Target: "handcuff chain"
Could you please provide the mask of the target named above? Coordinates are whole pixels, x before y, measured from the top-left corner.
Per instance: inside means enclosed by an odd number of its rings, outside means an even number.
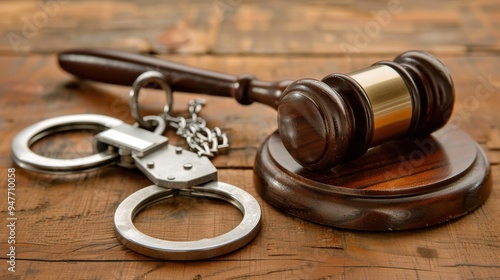
[[[218,127],[211,129],[206,126],[206,121],[198,115],[202,108],[207,102],[203,99],[194,99],[189,101],[188,110],[191,118],[187,118],[180,116],[174,117],[167,113],[163,114],[162,117],[166,120],[168,125],[176,129],[176,134],[186,139],[186,141],[190,149],[198,154],[198,156],[205,156],[211,158],[220,153],[224,153],[228,151],[229,146],[227,134],[225,133]]]

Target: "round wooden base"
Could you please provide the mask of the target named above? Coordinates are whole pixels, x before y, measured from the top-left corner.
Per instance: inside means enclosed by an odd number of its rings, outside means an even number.
[[[305,169],[293,160],[284,147],[277,132],[271,135],[264,143],[257,155],[254,170],[254,181],[261,196],[278,209],[282,211],[306,220],[330,226],[351,229],[377,231],[413,229],[438,224],[465,214],[482,204],[491,193],[491,185],[489,163],[483,150],[472,138],[458,128],[445,127],[430,136],[417,139],[413,138],[390,142],[370,149],[363,157],[337,166],[327,172],[313,172]]]

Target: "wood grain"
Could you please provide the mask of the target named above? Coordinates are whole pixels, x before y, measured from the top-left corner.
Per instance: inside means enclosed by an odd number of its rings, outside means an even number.
[[[499,5],[494,1],[413,1],[358,54],[346,57],[338,43],[352,39],[354,26],[363,26],[372,19],[370,11],[385,9],[388,1],[341,1],[336,4],[322,3],[245,1],[231,9],[225,7],[223,19],[213,8],[213,3],[235,3],[239,1],[110,1],[68,1],[28,43],[28,48],[19,54],[13,50],[6,36],[0,36],[0,171],[0,264],[0,279],[46,278],[73,279],[390,279],[493,279],[500,275],[500,221],[497,217],[500,212],[500,178],[498,138],[500,122],[500,70],[498,21]],[[491,162],[493,190],[485,204],[469,215],[442,225],[422,230],[382,233],[351,231],[317,225],[283,214],[263,201],[254,190],[252,169],[256,152],[266,137],[276,130],[276,112],[258,103],[244,108],[230,99],[204,96],[209,101],[201,114],[209,124],[227,129],[232,147],[227,155],[221,155],[212,160],[219,170],[220,180],[247,190],[259,200],[263,209],[263,227],[261,233],[247,246],[235,252],[210,260],[194,262],[164,262],[144,257],[126,249],[115,237],[111,218],[119,202],[136,190],[151,184],[142,174],[113,167],[96,172],[66,176],[48,176],[28,172],[16,167],[17,189],[16,273],[7,271],[7,206],[6,202],[7,168],[15,167],[11,159],[10,141],[23,127],[46,118],[75,113],[92,113],[109,115],[132,123],[127,104],[128,88],[74,80],[56,66],[56,51],[76,47],[108,47],[139,52],[159,52],[166,59],[232,74],[251,73],[263,80],[297,79],[306,77],[319,78],[333,72],[345,73],[365,67],[378,60],[392,58],[395,53],[409,49],[433,50],[449,69],[455,82],[457,100],[451,122],[469,134],[484,147]],[[194,206],[191,201],[173,201],[163,213],[163,203],[143,213],[137,221],[146,230],[180,238],[195,238],[223,231],[239,218],[239,213],[226,204],[217,204],[206,211]],[[31,17],[39,10],[37,1],[2,1],[0,27],[3,35],[22,30],[22,16]],[[68,135],[39,145],[39,152],[77,155],[87,152],[89,139],[79,140],[78,135]],[[141,104],[147,113],[160,112],[163,95],[155,92],[141,94]],[[184,114],[188,101],[196,95],[178,93],[173,111]],[[173,227],[170,223],[188,215],[190,219]],[[170,141],[181,144],[182,140],[169,132]],[[205,230],[198,234],[190,231],[200,224]],[[214,216],[223,222],[212,223]]]
[[[192,0],[188,1],[171,1],[151,0],[138,2],[126,1],[60,1],[52,0],[43,5],[34,0],[24,1],[3,1],[0,13],[0,29],[10,36],[0,36],[0,51],[10,53],[50,52],[77,47],[106,47],[141,52],[167,53],[172,52],[186,53],[249,54],[303,54],[308,53],[341,55],[350,59],[353,55],[375,53],[398,53],[411,49],[424,49],[442,54],[463,54],[471,52],[497,52],[500,47],[500,36],[494,29],[500,23],[499,8],[494,0],[466,1],[431,1],[387,0],[365,1],[344,0],[336,2],[268,1],[217,0],[211,1]]]

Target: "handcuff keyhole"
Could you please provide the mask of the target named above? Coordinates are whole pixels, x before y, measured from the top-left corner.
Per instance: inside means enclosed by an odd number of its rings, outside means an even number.
[[[243,217],[242,213],[235,207],[229,203],[216,199],[201,197],[194,197],[181,195],[177,195],[171,198],[168,198],[150,205],[137,214],[134,220],[134,224],[137,229],[147,235],[164,240],[177,241],[194,241],[208,238],[212,238],[224,234],[236,227],[241,221]]]

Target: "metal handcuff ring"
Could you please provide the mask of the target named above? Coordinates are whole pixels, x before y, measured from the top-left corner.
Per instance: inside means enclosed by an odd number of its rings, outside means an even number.
[[[44,120],[34,124],[24,129],[16,135],[12,142],[13,160],[21,167],[33,171],[49,173],[58,173],[73,172],[87,170],[93,170],[111,164],[117,160],[118,155],[100,147],[93,155],[76,159],[61,159],[44,157],[33,152],[29,147],[34,143],[44,137],[54,133],[73,130],[83,129],[95,131],[100,131],[121,125],[122,121],[111,117],[98,115],[83,114],[81,115],[71,115],[58,117]]]
[[[173,93],[170,86],[165,80],[164,75],[156,71],[147,71],[138,76],[138,77],[133,84],[130,93],[130,104],[131,113],[134,118],[137,122],[139,126],[148,129],[154,128],[154,126],[150,123],[146,119],[142,117],[139,111],[138,100],[140,89],[144,86],[150,83],[156,83],[160,88],[164,90],[166,94],[167,102],[164,108],[162,113],[163,115],[168,114],[173,106]]]
[[[260,227],[260,207],[257,201],[248,193],[231,185],[220,182],[212,181],[201,186],[197,186],[184,190],[169,189],[153,185],[142,189],[127,197],[117,208],[114,219],[118,239],[130,249],[144,255],[160,259],[175,260],[192,260],[208,258],[224,254],[236,250],[249,242],[258,234]],[[185,194],[196,196],[214,198],[229,202],[238,208],[243,213],[243,218],[239,225],[227,233],[211,238],[192,241],[172,241],[162,240],[146,235],[138,230],[133,224],[134,217],[144,208],[160,200],[171,197],[177,194]]]
[[[32,125],[24,129],[13,139],[12,146],[13,159],[21,168],[44,173],[64,173],[90,171],[114,164],[126,167],[137,167],[155,184],[138,191],[126,198],[116,209],[114,220],[117,237],[129,249],[151,257],[169,260],[191,260],[209,258],[233,251],[247,244],[258,234],[261,226],[261,208],[256,199],[245,191],[234,186],[217,181],[217,171],[208,158],[199,156],[195,153],[168,144],[168,138],[160,135],[166,126],[164,118],[157,116],[150,116],[143,118],[147,121],[152,119],[160,129],[152,132],[136,126],[129,125],[116,118],[93,114],[81,114],[51,118]],[[178,194],[219,199],[231,203],[242,212],[243,218],[239,225],[231,231],[216,237],[194,241],[170,241],[154,238],[141,233],[133,224],[134,217],[144,208],[158,201],[169,198]],[[44,157],[33,152],[30,146],[42,138],[57,132],[81,129],[103,131],[95,135],[93,142],[95,154],[77,159],[60,159]],[[168,101],[171,109],[171,94],[167,92]]]

